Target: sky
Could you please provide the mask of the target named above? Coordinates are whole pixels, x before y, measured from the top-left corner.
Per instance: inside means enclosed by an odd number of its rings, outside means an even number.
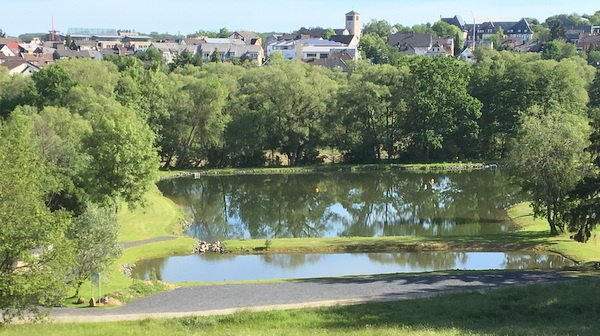
[[[555,14],[592,14],[600,9],[600,3],[595,1],[551,0],[509,0],[497,1],[467,0],[442,1],[436,0],[253,0],[67,0],[0,0],[0,28],[11,36],[27,33],[48,32],[51,28],[53,16],[55,30],[65,33],[70,28],[101,28],[128,29],[143,33],[155,32],[187,35],[200,30],[217,31],[223,26],[232,31],[245,30],[260,32],[291,32],[303,27],[344,28],[345,13],[352,11],[360,12],[362,25],[373,19],[388,21],[391,25],[398,23],[406,26],[437,21],[441,17],[461,16],[467,23],[473,22],[473,18],[489,18],[493,21],[517,21],[523,17],[534,17],[541,21]]]

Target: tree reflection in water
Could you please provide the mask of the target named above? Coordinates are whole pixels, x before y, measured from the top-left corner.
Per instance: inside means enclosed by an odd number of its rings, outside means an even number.
[[[280,175],[257,175],[203,176],[199,179],[183,178],[160,181],[159,186],[161,191],[184,209],[195,220],[187,233],[202,240],[215,240],[253,238],[262,239],[278,237],[342,237],[359,236],[364,237],[410,235],[425,236],[485,234],[506,231],[511,227],[503,209],[515,200],[515,188],[511,186],[499,170],[477,170],[465,172],[435,173],[424,173],[397,171],[351,173],[347,172]]]

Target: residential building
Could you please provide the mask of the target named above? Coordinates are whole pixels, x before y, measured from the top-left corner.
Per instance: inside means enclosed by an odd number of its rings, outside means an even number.
[[[262,38],[255,33],[254,32],[244,31],[237,31],[230,35],[228,39],[242,40],[245,44],[250,45],[261,45],[262,43]]]
[[[104,59],[101,53],[97,51],[93,50],[88,50],[82,51],[66,49],[67,50],[61,50],[59,49],[54,51],[54,60],[68,59],[81,58],[89,58],[99,60]]]
[[[207,62],[212,59],[212,56],[216,51],[219,55],[219,59],[224,62],[232,62],[234,59],[256,61],[261,65],[265,57],[264,50],[260,44],[246,44],[244,40],[238,39],[212,38],[205,38],[203,43],[194,46],[193,52],[202,56],[203,61]]]
[[[149,47],[155,48],[162,53],[164,61],[167,63],[171,63],[176,54],[182,53],[183,51],[187,50],[187,46],[183,44],[174,43],[160,42],[153,42]]]
[[[577,43],[576,44],[577,50],[579,51],[583,51],[587,53],[593,50],[600,50],[600,34],[595,34],[597,35],[586,35],[579,38]]]
[[[131,49],[135,51],[142,50],[147,50],[150,46],[152,44],[150,36],[132,35],[129,35],[122,37],[123,46],[129,49]]]
[[[432,48],[433,44],[433,39],[431,34],[415,33],[395,33],[388,36],[387,44],[398,49],[402,53],[406,55],[426,55],[428,51]]]
[[[39,67],[31,64],[22,58],[18,59],[17,58],[13,59],[7,60],[0,64],[2,66],[8,68],[10,75],[18,75],[29,76],[38,71],[39,71]]]

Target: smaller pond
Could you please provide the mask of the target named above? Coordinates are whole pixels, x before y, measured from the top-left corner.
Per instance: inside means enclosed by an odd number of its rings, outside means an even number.
[[[214,254],[175,256],[138,261],[132,273],[133,278],[148,279],[153,269],[159,279],[168,282],[216,282],[250,280],[293,279],[346,276],[355,275],[424,272],[459,269],[460,270],[521,269],[556,269],[575,264],[560,255],[520,252],[402,252],[400,253],[355,253],[333,254],[278,254],[248,255]]]

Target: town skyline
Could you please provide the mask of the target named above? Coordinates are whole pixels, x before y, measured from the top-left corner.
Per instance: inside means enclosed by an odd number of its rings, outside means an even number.
[[[451,2],[435,0],[424,0],[410,4],[403,4],[389,0],[366,1],[360,0],[343,1],[333,0],[324,3],[316,0],[298,0],[286,1],[284,6],[273,0],[254,2],[230,0],[227,7],[215,3],[201,3],[190,0],[148,0],[141,4],[135,1],[125,2],[106,0],[102,2],[83,2],[71,0],[0,0],[1,12],[14,13],[30,5],[35,7],[37,11],[27,11],[27,21],[20,15],[5,15],[0,25],[0,29],[12,36],[29,33],[45,33],[51,30],[53,20],[55,30],[65,34],[69,28],[88,27],[134,30],[143,33],[154,32],[187,35],[199,30],[216,31],[223,27],[233,30],[245,30],[259,32],[291,32],[303,27],[343,28],[343,14],[352,11],[360,12],[362,25],[374,19],[410,26],[417,24],[434,23],[442,17],[461,16],[467,23],[471,23],[474,15],[478,18],[489,18],[495,21],[517,21],[524,17],[531,17],[543,21],[549,16],[561,14],[594,14],[600,7],[589,3],[572,4],[567,1],[545,1],[533,0],[525,4],[512,0],[505,1],[500,5],[464,0]],[[161,10],[172,7],[172,11]]]

